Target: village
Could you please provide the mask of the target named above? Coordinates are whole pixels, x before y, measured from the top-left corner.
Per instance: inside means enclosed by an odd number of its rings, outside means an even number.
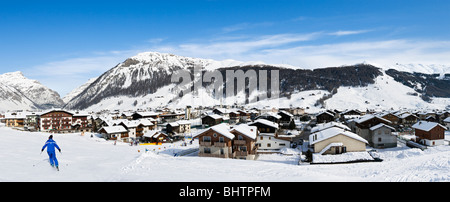
[[[313,114],[307,114],[303,108],[235,108],[223,106],[193,108],[189,106],[183,109],[175,109],[161,108],[149,110],[125,111],[110,111],[106,110],[98,112],[73,111],[61,109],[54,109],[37,112],[21,111],[7,112],[0,115],[2,123],[7,127],[23,131],[57,133],[62,134],[69,133],[94,134],[114,143],[127,143],[131,145],[161,145],[178,142],[182,145],[192,144],[195,139],[199,146],[173,155],[195,155],[199,157],[207,157],[255,160],[262,154],[274,154],[289,155],[289,151],[294,150],[302,154],[298,164],[325,164],[382,161],[377,154],[377,150],[396,147],[400,145],[424,150],[428,147],[449,145],[449,138],[444,136],[450,127],[450,111],[431,111],[370,111],[362,112],[358,110],[328,110]]]

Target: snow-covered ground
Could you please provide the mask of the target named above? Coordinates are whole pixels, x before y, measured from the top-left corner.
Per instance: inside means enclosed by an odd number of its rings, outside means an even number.
[[[279,181],[283,182],[294,181],[450,181],[450,146],[440,146],[430,148],[424,151],[402,147],[378,150],[383,162],[375,162],[348,164],[320,165],[298,164],[299,156],[293,149],[285,150],[286,155],[274,154],[261,155],[257,161],[253,161],[199,157],[195,155],[179,157],[174,157],[172,153],[199,146],[196,142],[185,147],[180,146],[181,142],[159,146],[132,146],[122,143],[114,145],[112,141],[106,141],[95,136],[91,138],[89,133],[82,137],[79,133],[73,134],[55,134],[54,139],[62,149],[62,154],[56,153],[61,166],[59,172],[49,166],[46,152],[40,153],[41,148],[50,134],[38,132],[34,133],[17,131],[10,128],[0,127],[0,181],[165,181],[226,181],[249,181],[253,182],[266,181]],[[146,148],[151,151],[145,153]]]

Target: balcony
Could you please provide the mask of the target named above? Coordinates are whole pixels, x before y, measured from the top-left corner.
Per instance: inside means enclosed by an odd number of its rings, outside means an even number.
[[[215,141],[214,146],[219,147],[227,147],[227,144],[224,142],[216,142]]]
[[[246,143],[246,141],[244,140],[234,140],[234,144],[237,145],[245,145]]]
[[[248,152],[246,151],[234,151],[233,154],[234,157],[241,156],[247,156],[248,154]]]
[[[199,143],[200,146],[208,146],[208,147],[212,145],[211,142],[207,142],[201,141]]]

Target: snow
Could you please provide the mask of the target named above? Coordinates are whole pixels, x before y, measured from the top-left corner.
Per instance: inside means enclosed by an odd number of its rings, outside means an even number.
[[[365,161],[363,160],[369,161],[373,160],[372,156],[367,152],[347,152],[349,153],[345,153],[337,155],[329,155],[313,154],[313,162],[316,163],[338,163],[354,161]]]
[[[430,147],[424,151],[403,147],[377,150],[384,162],[375,162],[351,164],[316,165],[303,164],[298,165],[300,156],[293,148],[285,151],[291,155],[275,154],[268,154],[260,155],[257,161],[199,157],[195,154],[181,157],[173,157],[174,153],[198,147],[197,141],[186,147],[180,146],[180,142],[172,144],[165,144],[158,146],[132,146],[119,142],[114,146],[113,141],[107,141],[96,136],[92,137],[87,133],[81,137],[80,133],[70,134],[54,134],[54,139],[62,149],[62,154],[56,153],[60,164],[60,172],[49,166],[46,153],[39,154],[42,147],[50,134],[38,132],[33,133],[18,131],[4,127],[0,127],[0,157],[2,164],[0,168],[0,181],[123,181],[178,182],[182,181],[193,182],[217,181],[230,182],[253,181],[251,182],[328,181],[436,181],[450,182],[450,145]],[[145,153],[146,148],[151,151]]]
[[[420,121],[418,122],[412,126],[413,128],[418,129],[425,131],[429,131],[435,127],[438,126],[444,128],[445,131],[447,128],[438,123],[434,122]]]

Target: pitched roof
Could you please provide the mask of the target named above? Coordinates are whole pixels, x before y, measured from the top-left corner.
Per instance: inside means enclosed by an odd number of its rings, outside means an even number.
[[[264,125],[272,127],[277,129],[279,128],[278,124],[265,119],[258,119],[253,122],[248,124],[248,125],[252,125],[258,123],[260,123]]]
[[[236,131],[252,139],[256,139],[257,135],[257,127],[255,126],[250,126],[246,124],[241,124],[237,126],[230,130],[231,132]]]
[[[101,128],[100,130],[104,129],[106,133],[110,134],[113,133],[119,133],[128,132],[128,130],[124,128],[124,127],[120,125],[121,126],[106,126]]]
[[[418,122],[412,126],[415,129],[417,129],[425,131],[429,131],[437,126],[444,128],[446,130],[447,128],[446,127],[441,125],[441,124],[434,122],[420,121]]]
[[[358,135],[349,131],[347,131],[343,129],[335,127],[332,127],[322,131],[311,134],[309,137],[310,144],[312,145],[314,144],[330,138],[339,135],[343,135],[368,144],[367,140],[366,140]],[[315,137],[317,138],[312,138]]]
[[[318,124],[314,127],[311,129],[311,133],[313,133],[323,130],[333,127],[337,127],[348,130],[352,130],[349,127],[341,123],[337,122],[333,122],[335,121],[326,123]]]
[[[382,127],[386,127],[394,131],[395,131],[395,128],[392,127],[382,123],[379,124],[374,126],[369,129],[370,130],[376,130]]]
[[[222,123],[220,124],[219,124],[204,130],[198,133],[193,136],[194,138],[202,134],[207,131],[212,130],[230,139],[232,139],[236,136],[230,132],[230,128],[226,123]]]

